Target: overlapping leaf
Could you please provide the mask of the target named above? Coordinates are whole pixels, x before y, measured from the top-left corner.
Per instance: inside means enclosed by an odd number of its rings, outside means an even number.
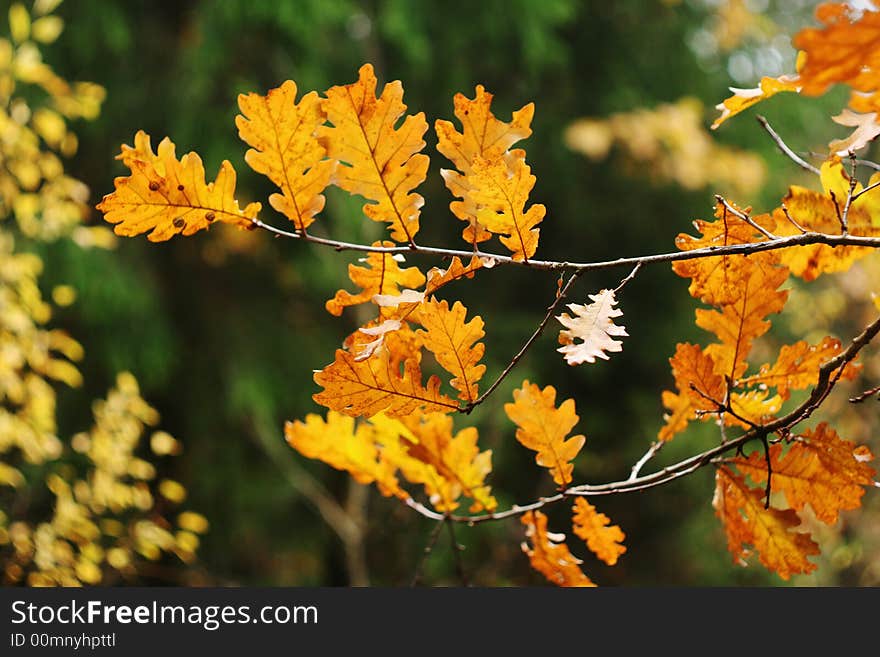
[[[588,295],[593,302],[589,304],[566,304],[576,317],[563,313],[555,318],[565,327],[559,334],[559,341],[562,346],[556,350],[564,355],[566,362],[570,365],[595,362],[596,358],[609,359],[608,353],[622,351],[622,343],[612,337],[627,336],[625,328],[614,324],[614,318],[622,316],[622,311],[616,307],[617,301],[613,290],[604,289],[595,295]]]
[[[622,543],[626,536],[619,526],[610,524],[610,519],[604,514],[599,512],[584,497],[578,497],[573,508],[573,530],[576,535],[585,541],[589,549],[601,560],[610,566],[615,565],[619,557],[626,552],[626,548]]]
[[[474,401],[478,395],[478,383],[487,368],[479,362],[484,354],[485,346],[480,340],[484,337],[483,322],[481,316],[476,316],[469,322],[465,322],[467,310],[461,302],[455,302],[451,308],[445,300],[429,299],[419,308],[419,322],[425,328],[416,332],[424,346],[433,353],[439,364],[454,377],[451,381],[452,387],[459,391],[459,398],[469,402]]]
[[[353,294],[344,290],[338,290],[333,299],[328,300],[325,305],[328,312],[339,317],[345,307],[372,302],[374,295],[401,295],[401,288],[416,288],[425,283],[425,277],[417,267],[401,268],[402,256],[385,253],[371,252],[362,260],[366,266],[350,264],[348,270],[349,279],[362,290],[358,294]],[[393,242],[375,242],[372,246],[392,246]]]
[[[313,223],[316,215],[323,209],[325,201],[322,193],[329,183],[337,162],[325,158],[325,149],[315,137],[318,128],[326,119],[319,96],[316,92],[307,93],[296,103],[297,85],[290,80],[271,90],[264,96],[254,93],[239,95],[238,102],[242,115],[235,117],[240,137],[253,148],[246,152],[245,161],[256,171],[266,176],[282,190],[281,194],[272,194],[269,199],[270,205],[291,220],[298,230],[303,230]]]
[[[658,433],[659,440],[667,441],[686,428],[689,421],[696,419],[698,410],[712,412],[718,410],[718,403],[723,403],[726,391],[725,380],[716,372],[716,362],[699,346],[686,343],[677,344],[675,355],[669,360],[678,392],[664,391],[661,399],[668,412],[664,417],[665,424]]]
[[[421,370],[416,360],[411,358],[402,362],[403,374],[387,348],[382,347],[366,360],[358,360],[354,354],[341,349],[336,350],[334,362],[314,374],[314,380],[324,389],[312,397],[317,403],[346,415],[371,417],[381,412],[397,417],[416,412],[450,412],[458,409],[456,402],[440,392],[440,379],[433,375],[423,385]]]
[[[531,135],[530,125],[534,112],[534,104],[530,103],[512,114],[511,122],[504,122],[497,119],[491,111],[492,94],[485,91],[482,85],[477,85],[473,101],[458,93],[454,98],[454,112],[462,126],[462,132],[458,132],[450,121],[436,120],[435,127],[438,138],[437,150],[451,161],[459,171],[442,169],[441,174],[449,190],[461,200],[452,202],[450,208],[457,218],[469,222],[462,235],[467,242],[475,244],[490,239],[493,234],[476,222],[477,206],[470,193],[470,186],[467,178],[476,159],[481,158],[492,161],[501,158],[513,144]]]
[[[398,81],[387,83],[378,99],[376,95],[377,82],[372,66],[367,63],[360,68],[358,81],[349,85],[335,86],[328,90],[322,107],[332,125],[319,127],[318,136],[329,157],[340,161],[336,176],[336,184],[350,193],[360,195],[372,202],[363,206],[366,216],[375,221],[388,223],[392,238],[398,242],[412,242],[419,229],[419,214],[425,199],[412,191],[425,180],[430,158],[420,152],[425,146],[423,136],[428,127],[423,113],[408,116],[397,126],[405,111],[402,84]]]
[[[715,107],[722,113],[712,125],[712,129],[716,129],[728,119],[748,109],[756,104],[781,92],[799,92],[801,88],[801,82],[798,76],[784,75],[777,78],[769,77],[762,77],[758,87],[753,89],[729,88],[734,94]]]
[[[816,569],[816,565],[808,560],[808,556],[820,554],[819,546],[807,534],[795,531],[801,520],[794,511],[765,508],[762,490],[749,488],[743,478],[724,467],[719,467],[716,474],[716,488],[713,503],[717,515],[724,525],[729,549],[737,563],[744,563],[750,552],[748,546],[753,546],[758,552],[761,563],[784,579],[789,579],[791,575],[808,573]]]
[[[550,582],[563,587],[592,587],[596,585],[581,571],[579,565],[583,562],[571,554],[564,542],[564,535],[550,533],[547,529],[547,516],[539,511],[529,511],[522,516],[521,521],[526,528],[526,540],[522,545],[522,549],[528,557],[533,568],[545,576]]]
[[[491,159],[480,157],[475,158],[467,175],[468,197],[475,205],[477,223],[492,233],[499,235],[501,243],[512,251],[513,260],[527,260],[534,255],[537,248],[540,230],[536,227],[545,217],[546,209],[542,204],[533,204],[526,209],[529,195],[535,183],[535,178],[525,160],[525,152],[516,148],[502,157]]]
[[[514,402],[505,404],[504,410],[508,416],[517,426],[516,437],[519,442],[529,449],[536,451],[537,464],[548,468],[556,484],[563,487],[572,481],[573,466],[571,462],[583,447],[585,440],[584,435],[568,436],[578,421],[574,400],[570,399],[563,402],[557,410],[555,404],[556,390],[550,385],[541,390],[537,385],[524,381],[523,386],[513,392]]]
[[[806,432],[786,450],[779,444],[770,446],[770,461],[772,473],[772,489],[783,492],[790,507],[800,512],[808,503],[819,519],[828,524],[836,523],[840,511],[859,508],[866,486],[872,486],[875,471],[866,463],[874,458],[867,448],[857,446],[852,442],[844,440],[826,423],[821,423],[814,429]],[[759,485],[767,480],[767,465],[764,452],[754,452],[747,458],[737,458],[735,462],[740,472],[748,475]]]
[[[206,183],[202,159],[191,151],[178,160],[175,154],[175,146],[167,137],[161,141],[155,154],[152,150],[148,134],[141,131],[135,136],[135,148],[124,146],[119,157],[131,170],[131,175],[114,179],[115,191],[105,197],[97,207],[104,215],[105,220],[115,225],[114,232],[119,235],[133,236],[149,232],[148,239],[155,242],[168,240],[176,234],[191,235],[218,221],[248,227],[261,209],[261,203],[250,203],[241,211],[235,198],[236,173],[230,163],[224,159],[214,182]]]
[[[366,424],[355,424],[355,419],[329,410],[326,420],[315,414],[308,414],[305,421],[286,422],[285,433],[288,444],[308,458],[318,459],[337,469],[348,472],[357,482],[364,484],[376,483],[383,495],[393,495],[404,498],[408,495],[401,487],[394,473],[398,466],[386,457],[375,440],[372,427]]]

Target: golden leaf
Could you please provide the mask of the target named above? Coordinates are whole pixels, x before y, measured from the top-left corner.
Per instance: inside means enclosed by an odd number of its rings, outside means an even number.
[[[492,511],[497,507],[497,502],[491,494],[491,487],[484,482],[491,469],[491,450],[479,451],[477,430],[473,427],[463,428],[453,437],[453,421],[449,415],[442,413],[420,413],[391,419],[382,413],[369,421],[375,427],[380,440],[386,447],[386,457],[399,468],[402,475],[410,482],[423,485],[432,505],[440,512],[450,512],[459,507],[458,500],[462,494],[472,499],[471,513],[483,510]]]
[[[492,93],[486,92],[482,84],[475,88],[475,96],[472,100],[459,93],[454,96],[454,112],[462,126],[462,132],[458,132],[450,121],[436,120],[435,128],[438,138],[437,150],[452,162],[459,171],[440,169],[448,189],[461,200],[452,202],[450,208],[456,217],[469,223],[462,233],[464,241],[474,244],[490,239],[492,234],[476,222],[477,208],[471,197],[467,177],[476,158],[481,157],[488,160],[500,158],[515,143],[530,136],[532,132],[530,126],[534,113],[534,104],[530,103],[514,113],[510,122],[504,122],[497,119],[491,111]]]
[[[715,107],[722,113],[712,125],[712,129],[716,129],[728,119],[764,100],[782,92],[801,92],[802,81],[798,76],[784,75],[777,78],[767,77],[762,78],[757,88],[749,89],[729,88],[734,94]]]
[[[726,387],[724,380],[717,372],[714,360],[699,346],[681,342],[676,348],[676,354],[669,360],[678,393],[663,391],[662,402],[669,412],[664,416],[666,423],[658,434],[658,438],[663,441],[671,440],[676,434],[684,430],[689,422],[697,417],[697,410],[713,412],[718,410],[716,402],[723,403]]]
[[[427,297],[433,294],[442,287],[451,282],[465,278],[473,278],[475,272],[479,269],[484,267],[489,268],[494,265],[494,260],[486,262],[481,258],[477,256],[473,256],[468,264],[464,265],[458,257],[454,256],[451,260],[448,268],[446,270],[435,267],[428,271],[428,282],[426,286],[425,295]]]
[[[400,81],[388,82],[379,98],[375,96],[377,82],[372,66],[367,63],[360,68],[358,81],[352,84],[329,88],[323,108],[332,126],[324,126],[318,129],[319,140],[329,157],[339,160],[335,184],[345,190],[374,202],[364,205],[365,215],[374,221],[390,223],[391,236],[395,241],[412,243],[419,228],[419,213],[425,199],[411,191],[425,180],[429,161],[429,156],[419,153],[425,145],[423,136],[428,127],[423,113],[407,116],[399,127],[395,127],[406,108],[402,101],[403,89]]]
[[[166,138],[158,145],[157,154],[152,154],[147,134],[139,132],[135,139],[136,148],[124,147],[120,157],[131,170],[131,176],[115,178],[115,191],[104,198],[97,208],[104,213],[105,220],[115,225],[114,232],[119,235],[133,236],[150,231],[148,239],[155,242],[167,240],[176,234],[191,235],[210,226],[215,220],[245,227],[250,226],[261,208],[261,203],[250,203],[241,211],[234,197],[236,180],[236,174],[231,164],[224,160],[214,182],[206,184],[204,168],[200,157],[192,151],[177,161],[173,142]],[[149,152],[141,151],[144,146]]]
[[[318,93],[311,92],[303,96],[299,103],[296,102],[297,86],[293,81],[288,80],[264,96],[254,93],[239,95],[238,102],[242,115],[235,117],[240,138],[251,146],[244,158],[252,169],[266,176],[282,190],[281,194],[272,194],[269,199],[270,205],[291,220],[299,231],[305,230],[324,207],[325,199],[322,193],[329,183],[336,164],[333,160],[325,160],[325,150],[315,137],[318,128],[326,120]]]
[[[485,352],[485,345],[479,341],[484,337],[483,322],[481,316],[476,316],[469,322],[465,322],[467,310],[461,302],[455,302],[451,309],[445,300],[430,299],[419,308],[419,323],[425,328],[416,332],[424,346],[433,353],[439,365],[455,377],[449,383],[458,391],[460,399],[471,402],[478,398],[478,383],[487,368],[479,362]]]
[[[566,304],[576,317],[571,317],[567,312],[555,317],[565,328],[559,332],[559,341],[563,346],[556,350],[563,354],[568,365],[577,365],[585,362],[594,363],[596,358],[609,359],[608,352],[622,352],[622,343],[611,336],[627,336],[625,328],[614,324],[613,319],[623,315],[621,310],[615,307],[617,301],[613,290],[604,289],[594,295],[588,295],[593,302],[589,304]],[[582,342],[575,342],[578,338]]]
[[[345,307],[371,302],[375,295],[397,295],[401,293],[400,288],[416,288],[425,283],[425,277],[417,267],[401,269],[400,264],[403,260],[403,256],[384,253],[371,252],[362,260],[367,266],[349,265],[348,274],[351,281],[361,289],[360,293],[352,294],[344,290],[339,290],[334,297],[326,302],[325,307],[331,315],[340,316]],[[393,246],[392,242],[375,242],[372,246]]]
[[[799,341],[791,345],[782,345],[776,362],[772,366],[768,364],[762,365],[759,372],[740,381],[740,385],[774,387],[783,400],[790,398],[790,390],[798,390],[805,389],[818,383],[819,369],[823,364],[839,354],[841,350],[840,340],[827,336],[819,343],[814,346],[805,341]],[[845,380],[855,379],[862,366],[849,362],[840,376]]]
[[[596,585],[578,568],[582,561],[573,556],[563,541],[565,535],[551,534],[547,529],[547,516],[539,511],[529,511],[522,516],[521,521],[526,528],[527,541],[522,544],[523,551],[528,557],[533,568],[545,576],[551,582],[562,587],[592,587]]]
[[[536,451],[536,463],[549,469],[555,483],[561,486],[567,486],[572,480],[573,466],[571,462],[583,447],[585,440],[583,435],[567,437],[579,418],[575,411],[575,402],[571,399],[564,401],[557,410],[555,403],[556,390],[548,385],[543,391],[536,385],[524,380],[523,387],[513,392],[514,403],[507,403],[504,407],[506,414],[517,426],[516,437],[519,442],[529,449]]]
[[[314,380],[325,390],[312,396],[316,402],[330,409],[352,416],[372,416],[383,411],[393,418],[416,412],[449,412],[457,410],[458,406],[454,400],[440,393],[440,379],[434,375],[429,378],[426,385],[422,386],[420,365],[412,358],[403,363],[403,374],[399,374],[399,368],[392,366],[392,359],[387,348],[381,347],[367,360],[357,361],[355,355],[340,349],[336,351],[334,362],[314,374]]]
[[[355,419],[330,410],[325,420],[315,413],[307,415],[305,421],[286,422],[285,435],[288,444],[308,458],[318,459],[339,470],[346,471],[360,484],[376,483],[383,495],[404,498],[408,497],[395,476],[396,466],[384,457],[375,440],[373,426],[366,424],[355,425]]]
[[[600,513],[584,497],[579,497],[575,500],[573,522],[573,530],[575,534],[586,542],[589,549],[601,560],[610,566],[615,565],[619,557],[626,552],[626,548],[622,543],[626,536],[618,525],[610,525],[610,519],[604,514]]]
[[[865,486],[873,486],[875,471],[866,463],[874,458],[869,451],[839,437],[837,433],[825,423],[821,423],[815,429],[807,431],[783,453],[783,446],[779,444],[770,446],[770,459],[772,475],[772,489],[784,492],[787,502],[794,509],[800,512],[808,503],[813,509],[817,518],[828,524],[835,524],[840,511],[859,508]],[[739,470],[759,484],[767,481],[767,465],[764,451],[751,453],[748,458],[738,458],[733,461]]]
[[[525,152],[517,148],[503,156],[491,160],[480,157],[476,157],[466,178],[468,187],[468,198],[478,207],[476,217],[479,224],[500,237],[502,244],[512,251],[513,260],[526,260],[534,255],[538,245],[539,233],[537,226],[545,217],[546,209],[542,204],[533,204],[526,210],[525,206],[536,180],[525,161]]]
[[[820,554],[819,547],[808,534],[793,531],[801,522],[794,510],[782,510],[764,507],[763,491],[749,488],[743,478],[724,467],[719,467],[716,473],[716,487],[713,503],[717,515],[722,522],[727,535],[728,547],[736,562],[743,563],[750,552],[746,546],[751,545],[758,551],[760,560],[763,565],[787,581],[792,574],[804,574],[815,570],[817,566],[808,560],[808,556]]]

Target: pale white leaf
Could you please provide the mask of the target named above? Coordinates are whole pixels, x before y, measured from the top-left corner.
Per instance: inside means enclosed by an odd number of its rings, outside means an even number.
[[[595,362],[596,358],[609,359],[608,353],[622,351],[622,343],[612,337],[628,336],[625,328],[614,324],[613,319],[622,316],[622,311],[614,306],[617,302],[613,290],[605,289],[594,295],[588,295],[593,302],[589,304],[567,304],[574,316],[564,313],[555,318],[566,328],[559,333],[559,342],[563,345],[557,351],[563,354],[569,365]]]

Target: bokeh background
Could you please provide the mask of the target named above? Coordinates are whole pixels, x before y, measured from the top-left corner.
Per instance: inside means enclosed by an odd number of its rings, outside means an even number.
[[[452,117],[452,96],[482,84],[495,95],[493,110],[502,118],[531,100],[537,105],[533,136],[524,144],[537,184],[531,200],[547,205],[538,257],[584,261],[673,250],[675,236],[711,213],[716,191],[760,210],[773,208],[791,183],[815,185],[777,152],[749,112],[710,134],[715,104],[728,95],[727,86],[753,87],[761,75],[779,75],[795,67],[790,35],[811,21],[814,3],[794,0],[538,1],[298,0],[67,0],[54,11],[66,24],[57,41],[42,48],[44,58],[64,79],[96,81],[108,92],[97,120],[72,122],[80,147],[64,164],[69,174],[89,185],[92,208],[125,171],[114,157],[139,128],[201,154],[210,178],[225,158],[239,171],[238,201],[265,200],[273,189],[245,166],[234,124],[239,92],[265,91],[291,78],[305,91],[354,81],[361,63],[373,62],[381,81],[402,79],[407,106],[432,120]],[[161,428],[176,437],[183,449],[176,458],[150,457],[160,474],[187,487],[186,506],[201,513],[210,524],[189,564],[170,554],[114,583],[196,585],[408,585],[434,524],[322,464],[305,460],[284,444],[282,423],[319,411],[311,372],[328,364],[337,345],[359,322],[355,312],[331,319],[323,303],[348,284],[345,267],[358,256],[219,226],[207,233],[154,246],[143,238],[119,240],[114,249],[84,249],[67,239],[17,242],[42,257],[45,296],[62,283],[76,289],[76,303],[55,310],[51,323],[77,337],[85,349],[81,387],[58,386],[57,422],[62,440],[90,426],[92,401],[105,395],[121,370],[135,374],[143,397],[161,414]],[[496,393],[470,416],[495,463],[491,482],[502,507],[550,492],[549,481],[517,443],[502,407],[524,377],[576,400],[587,445],[576,466],[575,480],[600,482],[622,477],[648,446],[662,423],[661,391],[673,384],[667,360],[678,341],[706,341],[692,322],[695,303],[668,266],[652,266],[627,287],[621,303],[630,337],[612,361],[570,369],[556,352],[555,331],[548,331]],[[626,531],[628,551],[613,569],[577,550],[591,579],[604,586],[783,585],[759,566],[734,566],[711,506],[712,474],[708,469],[660,489],[598,500],[598,507]],[[538,322],[557,287],[553,274],[498,268],[452,291],[486,320],[488,380],[498,374]],[[773,333],[758,347],[768,352],[787,340],[831,333],[845,338],[855,332],[879,267],[869,259],[847,274],[797,291]],[[793,581],[800,585],[880,584],[879,495],[868,493],[863,511],[845,515],[838,528],[818,528],[823,551],[818,572]],[[472,583],[483,585],[544,585],[520,551],[521,525],[514,521],[458,529],[465,567]],[[765,103],[761,110],[798,151],[817,150],[839,133],[827,118],[842,105],[840,92],[818,100],[780,96]],[[426,197],[420,242],[458,247],[460,224],[451,215],[439,168],[447,166],[429,130],[430,172],[419,192]],[[339,239],[370,242],[381,235],[381,226],[361,220],[360,201],[332,188],[318,230]],[[851,412],[842,391],[828,403],[845,438],[877,444],[875,402]],[[443,535],[424,565],[423,584],[454,585],[459,582],[448,541]],[[656,466],[697,451],[718,439],[710,427],[694,427],[663,450]],[[583,277],[572,295],[575,301],[617,282],[625,272],[611,271]],[[28,470],[37,497],[42,471]],[[563,528],[565,508],[549,514]],[[86,224],[100,225],[100,214],[92,210]],[[283,225],[269,208],[264,219]]]

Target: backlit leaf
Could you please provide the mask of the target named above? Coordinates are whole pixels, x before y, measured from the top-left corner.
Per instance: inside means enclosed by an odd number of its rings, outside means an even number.
[[[573,522],[573,530],[575,534],[586,542],[589,549],[601,560],[610,566],[615,565],[619,557],[626,552],[626,548],[622,543],[626,536],[619,526],[610,524],[610,519],[604,514],[600,513],[583,497],[579,497],[575,500]]]
[[[748,546],[752,546],[758,551],[760,560],[763,565],[787,581],[793,574],[804,574],[815,570],[817,566],[808,560],[808,556],[820,554],[819,547],[808,534],[795,531],[801,520],[793,510],[782,510],[764,507],[764,491],[747,487],[743,478],[724,467],[719,467],[716,473],[716,487],[713,505],[727,535],[728,547],[736,562],[743,563],[750,553]]]
[[[176,234],[191,235],[217,221],[249,227],[261,208],[260,203],[250,203],[241,211],[234,197],[236,180],[236,174],[230,162],[223,160],[215,182],[207,183],[201,157],[192,152],[177,160],[173,143],[166,137],[159,145],[155,155],[150,148],[148,135],[140,131],[135,139],[136,148],[124,147],[120,157],[131,170],[131,176],[115,178],[115,191],[104,198],[97,208],[104,213],[105,220],[116,225],[114,231],[117,235],[132,236],[149,232],[148,239],[155,242],[167,240]]]
[[[332,126],[324,126],[318,129],[319,140],[329,157],[340,161],[334,184],[351,193],[360,195],[372,202],[364,206],[365,215],[376,222],[388,222],[392,239],[398,242],[412,242],[419,229],[419,214],[425,199],[412,191],[426,179],[429,157],[419,152],[425,147],[423,136],[428,127],[423,113],[408,116],[397,126],[406,109],[403,101],[403,87],[399,80],[386,84],[380,97],[376,97],[377,81],[371,64],[360,67],[358,81],[348,85],[331,87],[322,106]]]
[[[303,96],[299,103],[296,102],[297,85],[289,80],[271,91],[265,96],[253,93],[239,95],[238,102],[242,115],[235,117],[240,137],[252,147],[245,155],[245,160],[252,169],[266,176],[282,190],[281,194],[271,194],[269,201],[272,207],[289,218],[299,231],[307,228],[323,208],[325,200],[322,193],[329,183],[336,165],[334,161],[325,159],[325,150],[315,137],[318,128],[326,119],[317,92],[311,92]]]
[[[527,555],[533,568],[545,576],[550,582],[563,587],[592,587],[596,585],[580,570],[581,560],[573,556],[564,542],[564,535],[550,533],[547,529],[547,516],[539,511],[529,511],[522,516],[521,522],[526,528],[526,540],[522,545],[523,552]]]
[[[524,381],[523,386],[513,392],[514,402],[505,404],[504,408],[507,415],[517,426],[516,437],[519,442],[529,449],[536,451],[536,463],[549,469],[555,483],[563,487],[572,481],[573,460],[583,447],[585,440],[584,435],[568,436],[579,419],[575,411],[575,402],[571,399],[564,401],[557,410],[555,405],[556,389],[549,385],[542,391],[537,385]]]

